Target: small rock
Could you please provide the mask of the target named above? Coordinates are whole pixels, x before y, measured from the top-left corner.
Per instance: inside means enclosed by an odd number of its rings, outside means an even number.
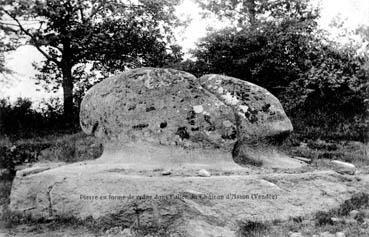
[[[356,167],[352,164],[346,162],[335,160],[334,159],[331,163],[333,164],[333,168],[337,173],[344,174],[354,175],[356,171]]]
[[[346,236],[344,232],[336,232],[336,237],[346,237]]]
[[[353,218],[354,218],[358,215],[359,211],[355,210],[351,210],[353,211],[350,211],[349,215]]]
[[[340,218],[333,217],[331,218],[332,222],[337,223],[344,221]]]
[[[202,177],[210,177],[211,176],[210,172],[206,171],[208,170],[202,169],[198,171],[198,175]]]
[[[132,232],[129,228],[125,228],[124,230],[119,233],[124,237],[133,237],[134,236]]]
[[[320,237],[335,237],[335,235],[330,233],[331,232],[324,232],[320,234]]]
[[[165,176],[170,175],[172,174],[171,170],[165,170],[161,172],[161,175]]]
[[[294,156],[291,158],[297,159],[306,163],[311,164],[312,163],[312,159],[307,158],[303,157]]]
[[[291,237],[303,237],[303,235],[299,232],[295,232],[293,233],[292,233],[288,236]]]
[[[203,108],[202,105],[195,105],[197,106],[193,106],[193,109],[195,113],[202,113],[203,112]]]

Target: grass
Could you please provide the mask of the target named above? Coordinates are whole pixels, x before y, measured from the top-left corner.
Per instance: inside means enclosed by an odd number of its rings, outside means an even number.
[[[343,232],[349,235],[345,236],[355,236],[364,237],[369,235],[369,225],[364,223],[365,218],[369,219],[369,216],[365,217],[363,213],[369,212],[369,193],[359,193],[354,195],[343,203],[337,208],[324,212],[321,211],[316,213],[313,217],[303,217],[291,218],[290,220],[281,222],[267,222],[263,223],[247,222],[240,224],[241,236],[248,237],[270,236],[283,237],[288,236],[293,232],[299,232],[304,236],[318,235],[322,233],[327,232],[335,234],[337,232]],[[354,217],[350,217],[349,215],[352,210],[357,210],[358,214]],[[332,220],[334,218],[343,220],[337,223]]]
[[[95,137],[88,136],[81,132],[76,134],[52,135],[44,137],[25,139],[21,139],[13,141],[6,137],[0,138],[0,149],[5,151],[0,156],[0,168],[11,168],[6,166],[13,165],[17,165],[39,161],[73,162],[76,162],[86,160],[95,159],[101,156],[103,150],[102,145]],[[12,162],[6,162],[6,159],[12,159]],[[7,153],[9,157],[5,157]]]
[[[241,236],[253,237],[257,237],[267,235],[270,230],[270,223],[266,222],[262,222],[246,221],[241,221],[238,223],[239,227],[238,234]]]
[[[119,213],[109,215],[96,219],[88,217],[83,220],[72,216],[57,217],[52,219],[42,218],[35,219],[30,215],[25,215],[12,212],[5,208],[1,216],[0,223],[0,229],[5,229],[12,230],[19,226],[25,226],[32,227],[30,232],[43,232],[45,233],[59,230],[62,232],[66,229],[85,229],[96,236],[101,236],[105,234],[112,234],[118,235],[125,230],[129,230],[129,232],[134,234],[135,237],[143,237],[152,234],[155,236],[165,236],[166,231],[166,227],[162,226],[153,227],[137,226],[137,222],[135,222],[133,218],[129,220],[121,217]]]
[[[354,195],[351,199],[347,200],[342,204],[341,204],[339,208],[331,210],[327,212],[319,212],[315,214],[316,225],[322,226],[323,225],[332,225],[334,224],[331,218],[345,217],[349,215],[351,211],[356,210],[358,210],[362,208],[369,209],[369,194],[363,193],[359,193]],[[363,222],[363,217],[359,215],[355,217],[358,222]]]
[[[42,151],[39,158],[41,160],[59,161],[68,162],[77,162],[79,161],[95,159],[101,156],[103,149],[102,144],[95,138],[91,136],[88,136],[81,132],[76,134],[66,135],[60,137],[56,137],[49,148]]]
[[[282,148],[288,155],[293,156],[298,156],[312,159],[313,160],[320,160],[324,159],[331,160],[340,160],[346,162],[352,163],[358,167],[366,166],[369,165],[369,144],[365,144],[360,142],[352,141],[334,141],[312,140],[306,140],[300,141],[292,135],[283,145]]]

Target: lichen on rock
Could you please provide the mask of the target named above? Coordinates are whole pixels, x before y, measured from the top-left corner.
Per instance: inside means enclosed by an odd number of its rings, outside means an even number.
[[[208,75],[198,78],[186,72],[171,69],[141,68],[128,71],[105,80],[96,85],[88,91],[81,104],[80,119],[83,131],[101,138],[105,143],[130,144],[140,142],[145,142],[155,145],[176,146],[188,149],[217,149],[230,152],[234,149],[234,145],[262,137],[270,137],[292,131],[292,126],[279,101],[265,89],[251,83],[234,78],[218,75]]]

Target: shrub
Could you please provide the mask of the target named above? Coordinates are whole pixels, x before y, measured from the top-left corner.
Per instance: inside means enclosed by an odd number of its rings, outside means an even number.
[[[30,100],[26,98],[18,98],[13,104],[7,99],[0,99],[0,134],[9,136],[14,138],[23,137],[27,137],[51,134],[57,132],[73,132],[79,130],[78,116],[74,116],[74,124],[67,129],[65,126],[61,101],[58,99],[52,98],[48,100],[44,100],[35,108]]]

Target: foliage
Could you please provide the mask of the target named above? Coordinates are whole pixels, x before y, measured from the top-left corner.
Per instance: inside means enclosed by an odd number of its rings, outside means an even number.
[[[5,66],[5,53],[14,49],[18,46],[19,43],[15,36],[15,32],[14,31],[11,27],[11,23],[10,25],[9,22],[3,20],[3,15],[1,11],[0,12],[0,73],[3,77],[0,80],[1,83],[5,83],[4,79],[7,79],[6,75],[13,73],[10,69]]]
[[[17,165],[21,165],[25,163],[34,162],[37,160],[38,155],[41,150],[46,148],[49,145],[45,144],[23,144],[19,146],[6,147],[8,146],[0,146],[0,169],[6,169],[8,173],[9,176],[12,177],[15,175]]]
[[[67,132],[70,130],[65,130],[63,112],[62,106],[60,100],[53,98],[42,101],[38,108],[33,108],[32,102],[28,99],[18,98],[13,104],[7,99],[0,99],[0,134],[15,137],[29,137],[35,135],[33,134],[39,135],[62,131]],[[75,131],[79,129],[78,117],[74,119],[74,125],[70,131]]]
[[[317,9],[312,8],[309,0],[276,0],[272,1],[268,0],[208,0],[202,1],[198,0],[197,2],[202,8],[206,10],[204,15],[207,16],[209,12],[213,13],[222,20],[229,20],[233,26],[244,28],[255,28],[266,21],[273,21],[277,22],[286,19],[296,19],[300,20],[313,19],[317,17],[318,13]]]
[[[102,145],[99,140],[94,137],[87,135],[81,132],[74,134],[69,134],[58,136],[53,136],[48,139],[49,143],[48,147],[43,149],[39,154],[37,158],[41,161],[72,162],[75,162],[87,160],[95,159],[101,156],[103,149]]]
[[[181,56],[177,46],[172,44],[173,35],[170,28],[179,24],[173,13],[177,1],[169,1],[165,0],[155,1],[140,0],[136,2],[112,0],[105,1],[89,0],[48,0],[42,1],[0,0],[0,13],[12,20],[15,25],[14,30],[28,38],[30,43],[42,53],[46,60],[40,67],[41,75],[37,78],[53,88],[62,86],[64,94],[64,115],[69,118],[73,113],[73,92],[74,86],[82,77],[83,71],[80,65],[92,64],[92,69],[104,69],[109,72],[140,66],[162,66],[168,61],[179,60]],[[31,27],[27,27],[30,21],[34,22]]]
[[[369,208],[369,194],[360,192],[362,193],[360,193],[354,194],[351,198],[345,201],[338,208],[328,211],[329,212],[319,211],[315,216],[315,222],[316,226],[327,225],[332,225],[334,224],[332,220],[333,217],[349,216],[350,211],[354,210],[358,210],[361,208]],[[355,218],[357,221],[362,223],[363,221],[356,217]]]
[[[266,88],[280,99],[292,121],[297,132],[302,133],[308,133],[307,127],[316,130],[315,139],[335,136],[339,139],[346,138],[366,141],[368,137],[369,75],[367,54],[358,55],[355,47],[351,45],[340,45],[328,39],[325,32],[318,30],[316,21],[317,17],[316,10],[305,5],[300,5],[296,8],[287,8],[283,5],[272,5],[267,9],[272,17],[258,20],[256,27],[251,27],[247,24],[242,27],[228,28],[210,33],[198,43],[198,48],[192,53],[197,61],[182,63],[180,67],[196,74],[200,72],[224,74],[252,82]],[[231,1],[240,4],[246,1]],[[287,10],[292,12],[288,14],[282,13]]]

